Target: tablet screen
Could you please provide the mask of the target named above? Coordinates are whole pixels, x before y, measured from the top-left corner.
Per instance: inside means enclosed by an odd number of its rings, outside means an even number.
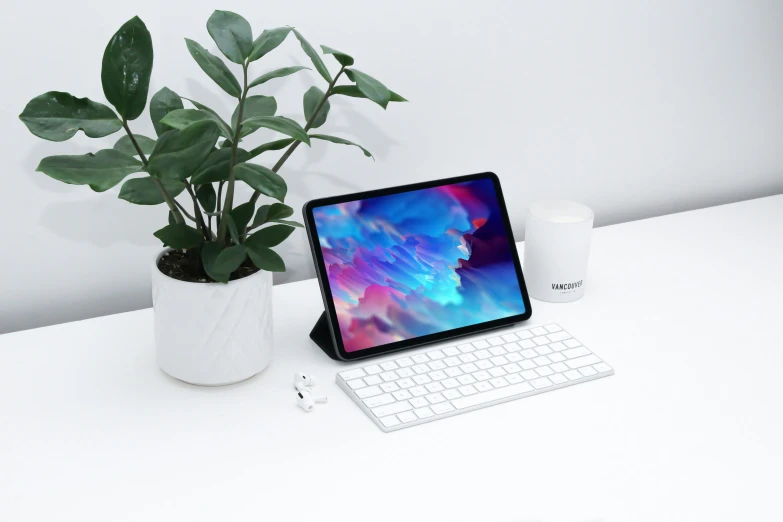
[[[517,258],[504,207],[500,204],[493,176],[462,182],[313,207],[312,214],[324,270],[326,274],[344,351],[350,353],[525,314],[526,310]]]

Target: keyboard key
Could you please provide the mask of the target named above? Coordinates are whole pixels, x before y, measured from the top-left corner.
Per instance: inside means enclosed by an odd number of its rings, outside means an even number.
[[[459,392],[464,396],[474,395],[474,394],[478,393],[478,391],[474,386],[470,385],[466,385],[459,388],[458,389]]]
[[[506,358],[511,362],[517,362],[523,360],[523,357],[518,353],[510,353],[506,355]]]
[[[365,381],[361,378],[360,378],[349,381],[347,381],[348,386],[352,389],[355,390],[365,387],[366,385]]]
[[[468,385],[472,384],[476,382],[476,380],[473,376],[469,374],[464,374],[466,375],[459,376],[457,379],[460,383],[464,385]]]
[[[549,324],[551,325],[546,325],[544,328],[549,332],[551,333],[558,332],[562,330],[560,326],[556,324]]]
[[[485,349],[474,352],[474,354],[477,358],[481,360],[490,358],[493,356],[492,355],[488,350]]]
[[[411,410],[412,408],[408,401],[401,401],[390,404],[372,409],[371,412],[377,417],[384,417],[384,416],[396,414]]]
[[[537,346],[533,341],[529,340],[523,340],[518,343],[522,349],[529,349],[533,348]]]
[[[461,369],[457,367],[452,367],[445,370],[444,370],[446,374],[450,377],[456,377],[462,375],[463,373]]]
[[[520,375],[526,380],[534,380],[538,378],[539,376],[536,372],[531,370],[526,370],[528,371],[524,371],[519,374]]]
[[[532,360],[539,366],[546,366],[552,363],[552,362],[548,357],[544,356],[536,357],[536,358]]]
[[[444,396],[440,393],[433,393],[425,397],[432,404],[436,404],[442,402],[446,400]]]
[[[381,372],[380,377],[386,382],[394,381],[400,378],[396,371],[388,371],[383,373],[382,374]]]
[[[538,356],[537,352],[531,349],[526,349],[519,353],[525,358],[528,359],[534,358]]]
[[[391,415],[380,419],[380,421],[385,427],[389,428],[395,426],[400,425],[401,423],[395,415]]]
[[[380,385],[381,389],[386,392],[391,392],[399,390],[399,388],[395,382],[387,382]]]
[[[579,372],[586,377],[587,377],[598,374],[597,373],[593,368],[589,366],[588,367],[584,367],[579,369]]]
[[[413,360],[408,357],[404,357],[396,361],[399,366],[403,368],[406,368],[415,364]]]
[[[572,348],[580,346],[581,344],[580,342],[574,339],[569,339],[565,341],[564,342],[564,343],[567,347]]]
[[[505,344],[505,342],[502,338],[498,337],[493,337],[487,340],[491,346],[500,346],[504,344]]]
[[[494,377],[500,377],[506,375],[506,374],[505,370],[501,367],[490,368],[489,373]]]
[[[428,374],[430,378],[434,381],[439,381],[447,378],[447,376],[443,371],[437,370],[439,371],[433,371]]]
[[[524,382],[524,380],[520,375],[516,374],[510,374],[505,377],[507,381],[511,384],[518,384],[516,383]]]
[[[432,382],[429,376],[427,375],[417,375],[413,377],[413,379],[416,384],[423,385]]]
[[[590,355],[582,357],[575,359],[571,359],[565,362],[571,369],[577,369],[594,364],[601,363],[600,359],[594,355]]]
[[[561,384],[569,381],[568,380],[564,375],[557,373],[550,376],[549,375],[549,379],[554,383],[557,384]]]
[[[379,376],[375,375],[370,375],[366,377],[365,376],[364,380],[367,385],[374,385],[381,384],[383,381]]]
[[[433,382],[426,385],[425,386],[429,392],[433,393],[434,392],[439,392],[445,389],[445,388],[441,383],[437,382]]]
[[[401,377],[411,377],[415,375],[415,373],[412,369],[408,367],[404,367],[397,370],[396,369],[397,374]],[[366,377],[365,380],[367,379]]]
[[[541,327],[534,327],[536,328],[531,328],[530,331],[533,335],[538,336],[546,335],[548,333],[547,330]]]
[[[565,360],[566,358],[562,354],[557,352],[553,352],[548,355],[549,359],[554,362],[561,362]],[[398,372],[399,374],[399,369]]]
[[[422,419],[434,416],[434,412],[428,407],[425,407],[414,410],[414,412],[418,417],[418,418]]]
[[[400,400],[407,400],[412,398],[413,397],[411,393],[406,390],[400,390],[392,393],[395,399]]]
[[[515,363],[511,363],[504,366],[503,365],[503,369],[508,373],[516,373],[521,371],[522,370],[520,366]]]
[[[467,353],[469,354],[463,354],[459,356],[459,359],[464,363],[468,363],[476,361],[478,359],[471,353]]]
[[[539,346],[548,344],[551,342],[547,336],[543,335],[544,336],[535,337],[533,338],[533,342],[537,345]]]
[[[463,353],[469,353],[475,351],[475,347],[471,344],[460,344],[462,345],[458,345],[458,349]]]
[[[548,346],[544,345],[543,346],[539,346],[535,348],[535,351],[540,355],[547,355],[553,352]]]
[[[460,365],[464,362],[457,357],[447,357],[443,362],[449,367],[455,367]]]
[[[357,397],[363,399],[375,396],[375,395],[379,395],[383,393],[379,386],[370,386],[355,391]]]
[[[504,347],[507,352],[511,353],[520,351],[522,349],[520,345],[518,343],[514,342],[504,345]]]
[[[461,366],[460,367],[461,370],[466,373],[472,373],[478,370],[478,368],[475,364],[471,363],[468,363]]]
[[[484,340],[480,340],[472,343],[475,348],[478,349],[484,349],[489,347],[490,346],[488,342]]]
[[[516,335],[512,333],[511,334],[507,334],[502,336],[502,337],[507,343],[511,343],[520,340],[520,338]]]
[[[492,387],[499,388],[504,387],[509,385],[508,381],[504,378],[502,377],[498,377],[493,379],[492,378],[489,382],[494,386]]]
[[[533,334],[528,330],[524,330],[516,332],[516,335],[521,339],[519,340],[524,340],[529,339],[533,337]]]
[[[351,370],[340,372],[339,376],[340,375],[343,380],[348,381],[356,379],[363,377],[367,375],[365,371],[361,368],[357,368]]]
[[[423,396],[421,397],[416,397],[412,399],[409,401],[411,405],[415,408],[420,408],[427,407],[429,406],[429,402]]]
[[[546,377],[542,377],[542,378],[531,381],[530,383],[534,388],[539,389],[545,388],[553,385],[552,381],[551,381]]]
[[[381,373],[383,371],[381,367],[378,365],[371,365],[364,368],[364,369],[369,375],[373,375]]]
[[[442,414],[450,412],[456,410],[451,404],[447,402],[436,404],[430,408],[437,414]]]
[[[549,336],[550,340],[557,342],[558,341],[563,341],[570,338],[571,337],[568,333],[564,332],[559,332],[555,333],[551,333],[547,335]]]
[[[566,350],[560,353],[569,359],[570,359],[587,355],[591,353],[586,347],[581,346],[576,348]]]
[[[489,391],[494,389],[494,388],[488,381],[485,381],[481,382],[477,382],[477,383],[473,385],[479,392],[484,392]]]
[[[462,409],[471,407],[520,394],[533,391],[533,388],[527,383],[519,383],[501,388],[491,390],[484,393],[468,396],[454,400],[450,403],[457,409]]]
[[[425,363],[430,361],[430,358],[425,354],[418,354],[411,357],[413,361],[419,364]]]
[[[445,358],[443,351],[439,350],[435,350],[427,353],[428,356],[433,360],[439,360]]]
[[[476,362],[476,366],[481,370],[487,370],[495,366],[493,364],[490,360],[481,360]]]
[[[449,400],[452,400],[460,397],[463,395],[457,390],[459,389],[448,389],[443,392],[442,393],[445,398]]]
[[[443,353],[448,357],[453,357],[461,354],[460,350],[458,348],[454,347],[443,348]]]
[[[492,346],[494,347],[490,348],[490,353],[491,353],[496,356],[499,356],[504,355],[508,352],[501,346]]]
[[[447,367],[447,366],[443,361],[439,360],[435,361],[434,361],[427,364],[430,368],[430,369],[434,371],[437,370],[441,370]]]
[[[499,355],[501,356],[494,357],[489,360],[496,366],[502,366],[509,363],[509,361],[505,356]]]
[[[582,375],[576,370],[570,370],[564,373],[564,375],[570,380],[574,380],[581,379]]]
[[[555,350],[553,351],[559,352],[566,349],[567,347],[561,342],[554,342],[556,343],[552,343],[549,345],[550,349]]]
[[[562,362],[558,362],[558,363],[553,364],[549,367],[556,372],[560,373],[568,371],[568,367],[564,364]]]
[[[460,386],[460,384],[458,380],[453,378],[449,378],[441,382],[442,385],[447,389],[449,389],[456,388]]]
[[[519,362],[519,366],[524,370],[530,370],[536,368],[537,365],[531,360],[524,360]]]
[[[398,364],[394,361],[389,361],[380,364],[381,368],[386,371],[395,370],[399,368]]]
[[[485,381],[490,379],[493,377],[486,371],[482,370],[472,374],[474,378],[478,380],[479,381]]]
[[[602,373],[609,372],[611,371],[611,367],[604,363],[600,363],[593,366],[593,367],[597,372]]]
[[[415,397],[420,397],[428,394],[429,392],[427,389],[422,386],[418,386],[414,387],[409,389],[409,390],[411,394]]]
[[[401,379],[396,382],[399,387],[403,389],[407,389],[415,386],[415,382],[412,379],[408,378],[405,378]]]
[[[417,374],[423,374],[428,373],[431,371],[428,365],[426,364],[419,364],[414,366],[413,365],[412,370]]]
[[[418,420],[418,417],[411,411],[406,411],[408,412],[404,412],[397,415],[398,418],[401,422],[406,423],[412,422]]]
[[[537,368],[535,371],[541,376],[543,377],[551,375],[554,373],[549,367],[545,366],[543,367]]]
[[[389,404],[396,402],[396,399],[389,393],[362,400],[366,406],[370,408],[373,408]]]

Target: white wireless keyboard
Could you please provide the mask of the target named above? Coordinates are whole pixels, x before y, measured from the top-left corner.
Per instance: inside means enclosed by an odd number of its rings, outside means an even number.
[[[335,381],[383,432],[389,432],[501,403],[612,375],[614,370],[557,324],[545,326],[510,330],[501,334],[459,340],[457,344],[339,372]]]

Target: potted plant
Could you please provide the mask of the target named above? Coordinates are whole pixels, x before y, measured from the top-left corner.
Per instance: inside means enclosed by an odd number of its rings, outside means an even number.
[[[229,120],[208,107],[164,87],[150,98],[149,114],[157,136],[153,138],[132,133],[129,123],[141,116],[146,105],[153,62],[152,36],[138,16],[124,24],[109,41],[103,56],[101,79],[105,98],[115,108],[63,92],[50,91],[31,100],[19,117],[34,135],[50,141],[66,141],[80,130],[90,138],[102,138],[124,129],[125,134],[111,148],[88,154],[45,157],[36,170],[68,184],[87,185],[96,192],[106,191],[122,182],[118,197],[137,205],[168,205],[168,224],[153,233],[164,245],[151,268],[157,359],[162,370],[180,380],[199,385],[224,385],[244,380],[264,370],[272,355],[272,272],[285,271],[285,263],[273,249],[302,224],[289,220],[295,211],[285,204],[287,186],[278,171],[302,142],[309,146],[313,140],[356,146],[369,158],[368,150],[343,138],[310,132],[324,124],[330,111],[329,97],[344,96],[369,99],[382,107],[405,100],[372,77],[354,68],[352,56],[322,45],[322,53],[335,59],[340,69],[333,75],[317,52],[294,27],[266,29],[254,40],[250,24],[238,14],[215,10],[205,26],[224,58],[242,68],[238,79],[222,59],[188,38],[185,46],[201,69],[224,91],[238,102]],[[266,83],[310,68],[297,65],[273,70],[255,77],[249,73],[252,65],[279,46],[292,33],[326,85],[323,90],[313,85],[303,96],[304,125],[278,114],[275,98],[258,94]],[[271,129],[285,137],[253,148],[243,148],[243,141],[259,128]],[[271,169],[256,162],[262,153],[286,149]],[[255,190],[249,200],[238,205],[234,190],[240,181]]]

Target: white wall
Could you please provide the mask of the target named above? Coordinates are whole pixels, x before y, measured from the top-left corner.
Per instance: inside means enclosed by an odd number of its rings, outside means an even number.
[[[523,211],[533,199],[559,197],[576,199],[594,207],[598,226],[783,192],[783,1],[766,1],[550,2],[484,1],[480,2],[331,0],[324,2],[190,1],[186,2],[14,1],[0,11],[3,74],[0,110],[0,212],[4,233],[0,248],[0,333],[149,306],[149,269],[159,245],[151,233],[165,223],[166,209],[134,206],[116,198],[118,188],[103,194],[59,183],[33,171],[44,155],[83,153],[112,145],[119,135],[96,141],[81,136],[60,144],[45,142],[29,134],[17,117],[29,99],[47,90],[62,90],[104,102],[99,79],[102,51],[112,32],[136,13],[149,25],[155,47],[152,93],[164,85],[230,115],[230,100],[198,68],[185,49],[183,37],[193,38],[215,51],[204,25],[214,7],[238,11],[257,29],[294,24],[313,44],[326,44],[355,55],[359,67],[411,100],[384,111],[365,100],[335,99],[325,131],[360,141],[377,156],[374,163],[352,148],[316,143],[311,150],[301,146],[282,172],[289,184],[290,204],[297,208],[314,197],[489,170],[501,175],[516,235],[523,237]],[[316,74],[299,74],[259,89],[259,93],[277,95],[283,114],[301,119],[301,95],[310,85],[323,83]],[[287,243],[284,256],[292,270],[277,282],[313,277],[305,235],[301,230]],[[253,67],[257,73],[288,64],[310,64],[293,38]],[[146,113],[136,132],[152,134]]]

